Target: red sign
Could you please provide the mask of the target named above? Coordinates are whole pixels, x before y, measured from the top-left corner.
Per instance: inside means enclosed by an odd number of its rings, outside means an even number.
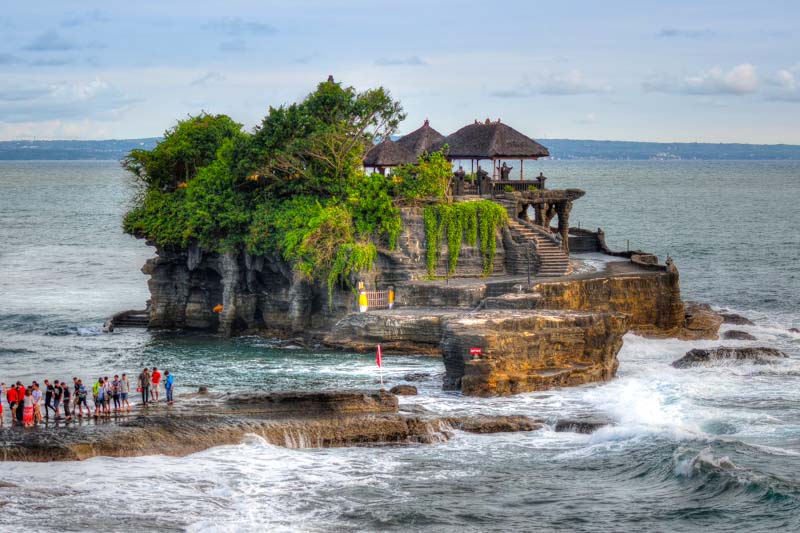
[[[479,347],[471,347],[469,351],[471,356],[480,356],[482,353],[482,349]]]

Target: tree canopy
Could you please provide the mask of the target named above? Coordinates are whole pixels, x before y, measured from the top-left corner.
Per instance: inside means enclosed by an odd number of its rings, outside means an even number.
[[[139,178],[145,189],[124,219],[125,232],[148,238],[159,246],[180,248],[196,243],[208,251],[224,252],[243,249],[253,254],[278,254],[293,265],[296,271],[314,280],[327,283],[330,291],[338,281],[348,282],[351,274],[371,267],[378,247],[393,248],[402,227],[397,204],[427,197],[444,198],[452,168],[441,153],[423,155],[418,166],[403,167],[396,176],[366,175],[361,164],[363,154],[376,140],[392,134],[405,116],[400,104],[382,87],[361,92],[328,79],[300,102],[270,109],[260,125],[250,134],[228,116],[203,113],[179,121],[153,150],[133,150],[123,161],[123,166]]]

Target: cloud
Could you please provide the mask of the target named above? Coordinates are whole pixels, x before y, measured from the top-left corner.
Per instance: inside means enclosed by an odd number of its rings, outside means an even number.
[[[102,80],[96,79],[83,83],[59,83],[48,85],[32,85],[0,90],[0,116],[4,122],[31,122],[51,120],[91,119],[106,120],[118,117],[120,113],[136,101]]]
[[[62,20],[61,25],[63,27],[75,27],[82,26],[94,23],[105,23],[110,21],[110,17],[101,10],[99,9],[94,9],[83,13],[69,14],[66,18]]]
[[[10,54],[0,53],[0,65],[7,65],[14,64],[19,62],[19,58]]]
[[[204,75],[198,78],[194,79],[191,83],[192,86],[199,86],[203,87],[216,84],[222,83],[226,79],[224,75],[216,72],[209,72]]]
[[[553,95],[557,96],[568,95],[593,94],[605,92],[611,88],[605,84],[589,80],[578,70],[574,69],[564,74],[558,73],[551,73],[536,81],[532,82],[527,78],[515,88],[500,90],[492,92],[492,96],[503,98],[525,98],[537,95]]]
[[[40,66],[44,67],[57,66],[62,66],[75,63],[74,59],[64,58],[48,58],[46,59],[39,59],[28,62],[27,64],[31,66]]]
[[[265,23],[250,21],[246,21],[238,17],[227,17],[210,21],[203,26],[206,30],[218,31],[233,36],[239,36],[243,34],[262,35],[275,33],[277,31],[275,27]]]
[[[60,35],[56,30],[48,30],[38,36],[30,43],[23,48],[25,50],[38,52],[51,51],[62,51],[71,50],[76,48],[76,44]]]
[[[375,61],[376,65],[385,66],[422,66],[428,64],[424,60],[417,56],[410,56],[403,58],[381,58]]]
[[[575,122],[578,124],[590,125],[597,124],[598,120],[597,114],[593,112],[589,112],[576,120]]]
[[[698,74],[681,77],[662,76],[645,81],[643,85],[644,90],[648,92],[655,92],[710,95],[717,94],[744,95],[756,92],[758,88],[758,79],[755,68],[752,64],[746,63],[734,67],[726,72],[719,65]]]
[[[247,51],[249,48],[246,42],[242,39],[234,39],[223,41],[219,44],[219,49],[224,52],[238,52]]]
[[[682,38],[693,39],[706,38],[715,36],[715,32],[709,29],[690,29],[668,28],[663,28],[655,35],[660,38]]]
[[[769,87],[767,94],[767,99],[783,101],[800,102],[800,64],[790,68],[778,70],[774,75],[766,79],[766,82]]]

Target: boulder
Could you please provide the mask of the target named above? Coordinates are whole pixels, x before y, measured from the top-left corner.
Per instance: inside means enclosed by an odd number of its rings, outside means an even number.
[[[586,434],[591,434],[603,427],[610,425],[610,422],[601,420],[569,419],[559,419],[554,428],[556,432],[566,432]]]
[[[405,375],[401,378],[405,381],[418,382],[427,380],[433,377],[433,375],[428,373],[409,373]]]
[[[788,331],[792,333],[796,333],[800,334],[800,329],[796,328],[790,328]]]
[[[507,432],[534,431],[542,428],[543,424],[541,419],[534,419],[526,416],[518,415],[511,415],[509,416],[476,416],[454,417],[446,418],[445,421],[455,428],[466,432],[484,434],[490,433]]]
[[[774,348],[762,347],[733,348],[722,346],[717,348],[705,349],[694,349],[686,353],[686,355],[680,359],[673,362],[672,366],[676,368],[689,368],[693,366],[704,365],[727,361],[750,362],[757,364],[769,364],[774,362],[780,358],[787,358],[786,354]]]
[[[417,395],[417,387],[410,385],[396,385],[390,389],[389,393],[396,395],[403,395],[410,396]]]
[[[727,324],[738,325],[744,325],[751,326],[755,325],[751,320],[741,315],[734,313],[724,312],[719,314],[723,319],[723,323]]]
[[[714,340],[718,339],[718,332],[719,328],[723,322],[722,316],[712,310],[710,305],[696,302],[687,302],[685,305],[685,318],[684,325],[679,335],[682,340]]]
[[[728,340],[756,340],[756,337],[749,333],[744,331],[736,330],[730,330],[723,333],[722,338]]]

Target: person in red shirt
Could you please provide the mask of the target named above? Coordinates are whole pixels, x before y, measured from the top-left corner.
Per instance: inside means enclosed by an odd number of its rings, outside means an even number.
[[[160,371],[158,371],[157,367],[153,367],[153,370],[151,376],[152,387],[151,388],[151,394],[154,400],[153,401],[157,402],[159,398],[159,386],[162,375],[161,375]]]
[[[16,385],[12,384],[6,391],[7,401],[8,401],[12,422],[16,419],[16,409],[18,397]]]

